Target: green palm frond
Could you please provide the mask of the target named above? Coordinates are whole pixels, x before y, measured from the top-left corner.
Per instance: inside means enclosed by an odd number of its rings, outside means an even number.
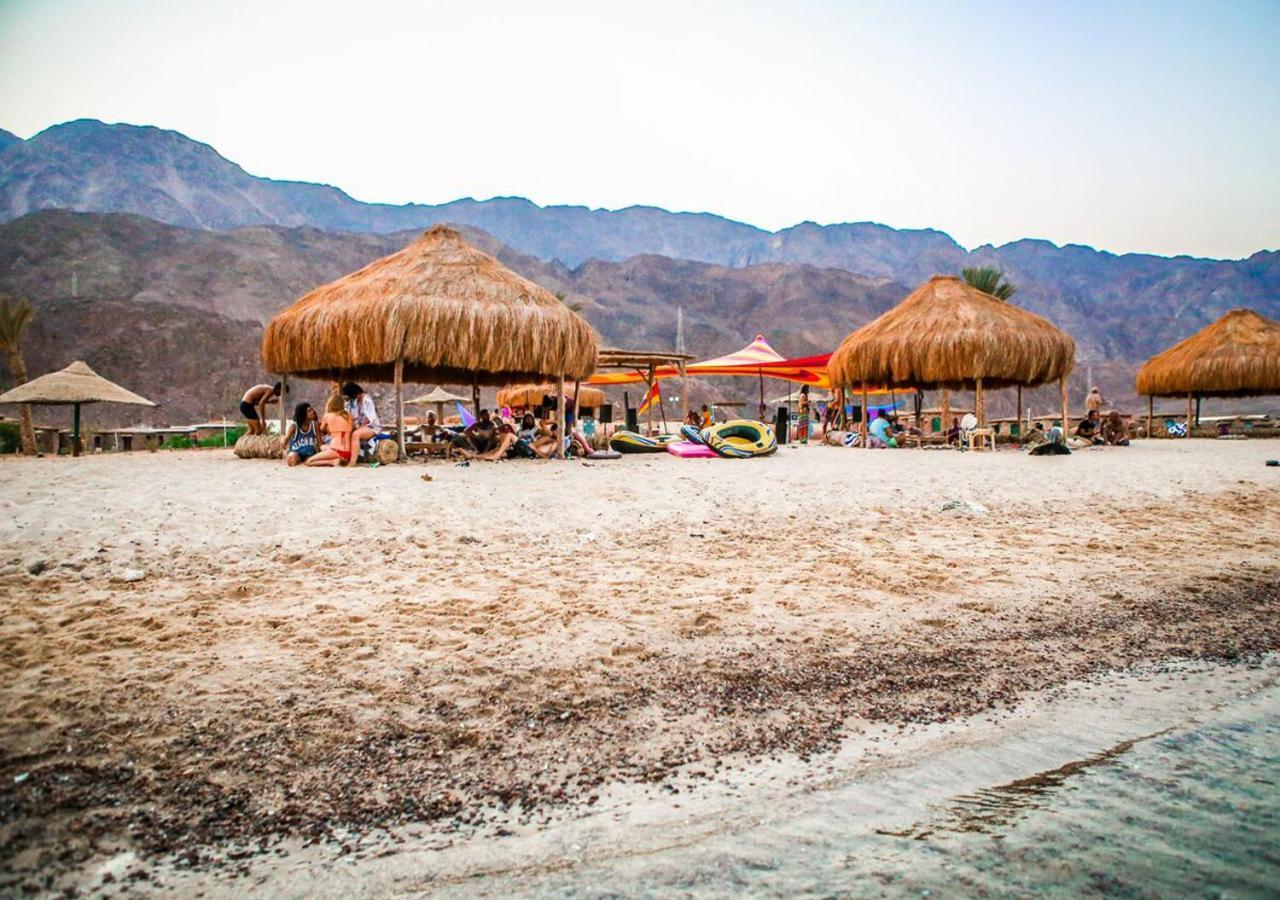
[[[972,267],[962,269],[962,274],[966,283],[977,289],[993,296],[1003,301],[1007,301],[1017,290],[1016,286],[1006,279],[1002,271],[993,267]]]
[[[24,331],[34,317],[34,309],[27,300],[13,298],[7,295],[0,295],[0,350],[12,352],[17,350]]]

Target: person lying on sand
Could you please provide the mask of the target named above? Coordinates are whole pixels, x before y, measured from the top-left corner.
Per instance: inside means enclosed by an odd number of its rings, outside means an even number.
[[[345,410],[342,395],[334,394],[329,399],[326,405],[326,414],[320,421],[321,433],[330,437],[330,442],[305,462],[305,466],[355,466],[358,446],[353,440],[353,423],[350,416]]]
[[[249,434],[260,435],[265,433],[266,406],[273,403],[282,398],[282,382],[277,382],[272,385],[264,384],[259,384],[252,387],[245,392],[240,403],[240,410],[246,420]]]
[[[296,406],[293,418],[289,421],[284,438],[285,448],[284,459],[287,466],[291,467],[304,463],[320,450],[320,431],[318,414],[312,405],[304,402]]]

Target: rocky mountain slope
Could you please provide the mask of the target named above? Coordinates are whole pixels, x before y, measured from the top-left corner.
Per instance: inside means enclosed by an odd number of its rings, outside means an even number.
[[[310,289],[408,244],[417,230],[382,235],[326,232],[306,227],[261,226],[225,231],[180,228],[129,215],[45,211],[0,225],[0,291],[30,298],[39,311],[26,348],[32,373],[52,370],[78,357],[165,405],[152,420],[178,422],[233,413],[241,386],[263,377],[257,355],[262,325],[277,311]],[[698,356],[732,351],[763,329],[779,351],[792,356],[830,350],[847,333],[899,301],[913,285],[828,267],[778,263],[730,267],[644,254],[621,261],[592,260],[573,268],[511,249],[484,232],[467,228],[468,238],[519,272],[554,291],[563,291],[610,345],[669,348],[675,344],[676,308],[684,309],[687,347]],[[1162,279],[1149,279],[1141,266],[1121,270],[1114,283],[1095,286],[1085,265],[1054,281],[1041,272],[1063,258],[1035,241],[1008,247],[1010,269],[1023,286],[1014,301],[1054,320],[1074,334],[1081,349],[1080,391],[1091,368],[1107,394],[1132,406],[1132,371],[1145,357],[1196,329],[1233,305],[1252,305],[1269,315],[1280,316],[1280,261],[1273,252],[1238,263],[1217,263],[1172,270]],[[134,410],[105,408],[99,412],[115,422],[132,417]],[[720,386],[748,396],[747,388]]]

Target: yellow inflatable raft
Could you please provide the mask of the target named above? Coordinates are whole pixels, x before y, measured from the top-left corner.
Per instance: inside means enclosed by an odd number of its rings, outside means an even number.
[[[678,439],[675,435],[666,434],[650,437],[634,432],[624,430],[615,432],[610,439],[610,449],[625,454],[664,452],[668,444]]]
[[[777,441],[774,431],[767,425],[753,420],[732,420],[721,424],[710,426],[702,431],[703,442],[721,456],[728,458],[745,458],[769,455],[777,451]]]

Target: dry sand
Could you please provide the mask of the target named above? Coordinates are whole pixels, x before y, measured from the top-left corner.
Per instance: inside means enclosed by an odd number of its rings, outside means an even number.
[[[230,866],[281,839],[343,843],[349,833],[424,821],[445,833],[500,816],[535,821],[573,803],[589,804],[611,784],[711,775],[731,761],[789,753],[799,761],[833,749],[859,723],[941,722],[1097,672],[1170,657],[1236,658],[1280,648],[1280,471],[1263,465],[1280,452],[1277,442],[1166,441],[1036,460],[1025,455],[787,447],[767,461],[678,460],[664,455],[591,463],[420,464],[360,470],[294,470],[217,451],[0,461],[0,890],[44,885],[123,848],[182,866]],[[986,507],[941,510],[952,499]]]

